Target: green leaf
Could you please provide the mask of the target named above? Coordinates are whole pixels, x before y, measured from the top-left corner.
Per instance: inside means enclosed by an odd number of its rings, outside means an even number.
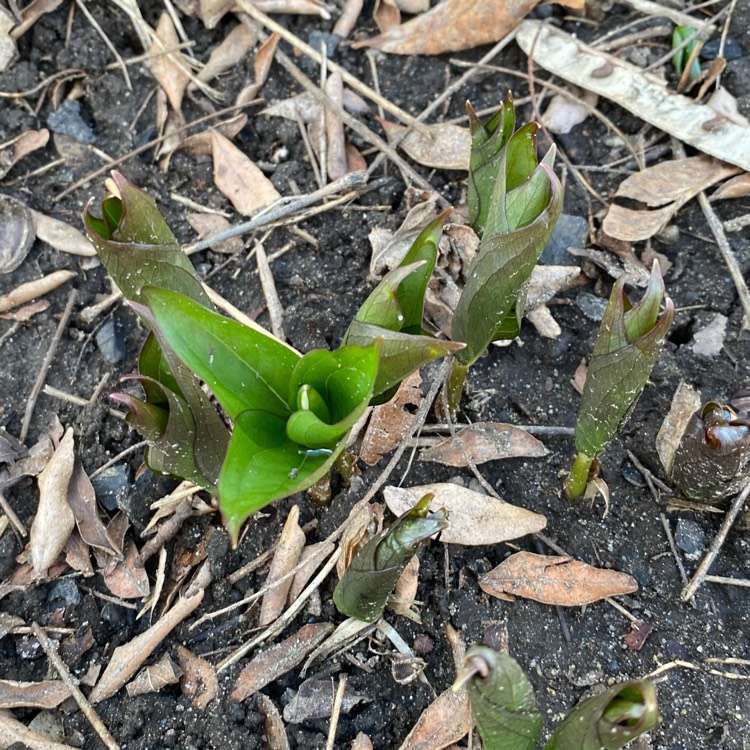
[[[411,275],[425,268],[429,264],[424,260],[419,260],[413,263],[398,266],[387,273],[355,314],[354,321],[370,324],[386,330],[401,331],[405,324],[406,320],[399,295],[399,286]],[[421,327],[422,318],[420,316],[418,325]]]
[[[328,451],[309,450],[289,439],[286,432],[286,419],[276,414],[260,410],[249,410],[238,415],[219,483],[220,510],[235,546],[242,523],[252,514],[272,501],[297,493],[311,486],[327,473],[337,457],[345,447],[346,435]]]
[[[340,348],[336,351],[314,350],[300,359],[291,374],[289,402],[294,410],[287,422],[286,431],[289,439],[310,449],[329,448],[344,436],[365,411],[373,394],[373,389],[377,375],[380,345],[376,342],[367,347],[350,346]],[[321,407],[318,398],[324,402],[327,416]],[[315,398],[310,402],[310,393],[315,393]]]
[[[282,416],[289,415],[288,393],[292,371],[300,356],[292,349],[271,336],[215,313],[183,295],[152,287],[143,289],[143,295],[148,304],[148,309],[137,307],[151,324],[163,349],[167,346],[202,380],[206,383],[232,419],[248,409],[261,409]]]
[[[593,697],[579,703],[559,726],[545,746],[545,750],[618,750],[639,736],[653,729],[659,720],[655,686],[649,681],[635,680],[616,685]]]
[[[547,164],[543,163],[539,166],[549,186],[549,203],[532,223],[505,234],[493,234],[483,237],[478,252],[469,269],[467,280],[453,317],[452,334],[454,339],[466,342],[466,347],[455,355],[463,365],[472,365],[495,338],[497,331],[508,329],[508,317],[513,314],[520,320],[523,313],[526,285],[560,214],[562,203],[562,188],[555,174]],[[529,196],[529,200],[536,200],[538,194],[535,189]]]
[[[673,66],[678,77],[681,78],[686,65],[688,64],[692,55],[693,51],[699,44],[699,40],[696,36],[684,47],[673,54],[672,59]],[[673,32],[672,43],[673,48],[678,47],[682,42],[696,34],[696,29],[686,25],[680,25],[675,28]],[[688,80],[691,81],[699,77],[701,71],[699,58],[697,56],[692,62]]]
[[[431,361],[456,352],[463,348],[464,343],[441,340],[428,336],[420,336],[388,330],[355,320],[349,327],[343,343],[349,345],[366,346],[378,340],[382,341],[379,367],[374,389],[374,395],[379,396],[390,391],[409,375]]]
[[[151,285],[178,292],[193,299],[207,307],[212,307],[190,260],[185,254],[157,208],[154,199],[124,178],[119,172],[113,171],[112,176],[120,195],[107,197],[102,204],[102,218],[94,217],[88,205],[83,216],[89,238],[110,275],[127,299],[142,302],[140,291],[144,286]]]
[[[433,495],[428,493],[411,509],[401,516],[389,527],[374,537],[359,549],[335,589],[333,597],[337,609],[345,615],[367,622],[373,622],[379,618],[385,608],[387,600],[394,588],[401,574],[421,543],[448,526],[447,515],[445,509],[428,516],[429,505]]]
[[[470,647],[466,653],[463,666],[457,681],[457,685],[466,683],[473,717],[480,734],[484,750],[534,750],[543,725],[543,717],[536,707],[533,687],[516,660],[487,646],[481,644]]]
[[[632,309],[624,293],[625,277],[620,277],[616,282],[602,321],[589,364],[575,433],[577,450],[589,458],[597,457],[617,433],[621,425],[639,397],[657,359],[674,316],[674,306],[671,300],[665,297],[665,289],[658,265],[655,261],[647,288],[641,301]],[[665,311],[659,316],[659,308],[663,299]]]

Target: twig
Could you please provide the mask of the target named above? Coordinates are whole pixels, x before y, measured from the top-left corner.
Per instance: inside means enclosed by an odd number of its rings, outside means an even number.
[[[346,673],[341,673],[338,688],[334,698],[328,736],[326,746],[326,750],[334,750],[336,733],[346,687]]]
[[[22,540],[28,536],[28,532],[20,519],[15,512],[11,505],[10,505],[2,492],[0,492],[0,507],[7,518],[18,538]],[[23,547],[23,543],[19,546]]]
[[[682,580],[683,586],[687,585],[688,580],[683,563],[677,551],[673,536],[667,519],[664,513],[660,513],[660,518],[671,550]]]
[[[668,6],[662,3],[653,2],[650,0],[621,0],[623,2],[639,12],[652,16],[660,16],[668,18],[678,25],[686,25],[694,27],[699,23],[697,19],[690,15]],[[716,29],[710,22],[704,26],[706,38]]]
[[[50,366],[65,329],[69,321],[78,292],[74,288],[70,293],[64,310],[50,344],[26,404],[24,416],[19,436],[20,442],[25,442],[29,429],[35,406],[43,387]]]
[[[42,296],[52,291],[76,276],[76,272],[65,270],[59,270],[51,273],[39,279],[21,284],[7,294],[0,296],[0,313],[4,312],[25,303]]]
[[[89,479],[93,479],[98,476],[111,466],[117,463],[130,454],[135,452],[149,444],[149,440],[143,440],[125,449],[109,460],[104,464],[96,469],[89,475]]]
[[[262,289],[265,299],[270,321],[271,331],[276,338],[282,341],[286,341],[286,335],[283,328],[283,307],[280,301],[271,269],[262,243],[257,243],[255,249],[257,267]]]
[[[76,681],[72,678],[66,666],[60,657],[54,645],[43,629],[34,621],[31,626],[34,634],[63,681],[70,691],[72,696],[108,750],[119,750],[119,746],[79,688]]]
[[[44,394],[57,399],[83,407],[87,407],[91,405],[92,401],[80,397],[66,392],[49,385],[45,384],[42,390]],[[108,414],[120,419],[125,419],[125,413],[119,411],[111,408],[107,408]]]
[[[712,583],[737,586],[750,588],[750,580],[746,579],[738,579],[730,577],[710,575],[706,575],[703,581]]]
[[[741,511],[750,493],[750,480],[734,500],[724,519],[721,528],[712,542],[709,549],[688,585],[683,588],[681,599],[686,602],[691,599],[705,578],[721,547],[732,525]]]

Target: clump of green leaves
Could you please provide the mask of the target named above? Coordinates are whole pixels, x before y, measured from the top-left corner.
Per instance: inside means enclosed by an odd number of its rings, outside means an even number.
[[[461,347],[410,332],[421,323],[424,289],[432,269],[442,222],[431,225],[416,242],[409,263],[374,291],[344,345],[334,351],[316,350],[302,355],[261,328],[242,325],[215,312],[192,266],[150,197],[115,171],[110,194],[103,200],[100,217],[87,210],[85,220],[89,235],[112,278],[151,330],[139,358],[138,380],[146,393],[143,399],[125,393],[115,396],[129,407],[128,419],[151,443],[145,460],[153,470],[192,480],[218,495],[220,509],[235,544],[242,524],[251,514],[271,501],[305,490],[320,479],[344,449],[350,429],[373,400],[398,386],[401,379],[430,360]],[[204,392],[200,383],[206,384],[223,409],[223,416]]]
[[[467,649],[463,666],[454,689],[466,684],[473,716],[485,750],[534,750],[542,732],[543,718],[537,709],[532,685],[517,662],[511,657],[482,644]],[[543,750],[617,750],[655,726],[659,720],[655,688],[651,682],[635,680],[616,685],[578,704],[556,729]]]
[[[335,589],[333,598],[337,609],[344,614],[365,622],[375,622],[384,611],[387,601],[404,569],[422,543],[448,526],[447,513],[444,509],[430,515],[428,506],[434,495],[426,494],[411,510],[401,516],[390,526],[371,539],[358,550]]]
[[[520,330],[529,279],[559,217],[562,206],[562,186],[553,171],[554,149],[550,150],[540,163],[537,158],[536,137],[538,125],[532,121],[515,131],[515,111],[510,93],[499,110],[486,124],[480,122],[469,105],[468,110],[472,140],[468,196],[469,222],[480,238],[479,249],[467,273],[467,280],[453,317],[452,332],[454,340],[466,342],[466,347],[457,353],[449,385],[449,407],[453,412],[457,409],[467,370],[493,341],[514,338]]]
[[[620,277],[615,284],[599,330],[588,369],[578,418],[575,429],[577,456],[566,483],[566,493],[571,500],[584,495],[592,465],[616,434],[640,395],[656,361],[674,317],[674,306],[670,298],[665,296],[664,284],[657,262],[654,262],[646,290],[640,302],[633,306],[624,292],[626,277]],[[664,311],[659,312],[663,301]]]

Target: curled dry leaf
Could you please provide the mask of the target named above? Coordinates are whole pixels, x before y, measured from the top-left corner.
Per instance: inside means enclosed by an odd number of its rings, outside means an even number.
[[[197,76],[198,80],[208,82],[242,62],[256,43],[258,38],[256,30],[245,24],[240,23],[229,32],[224,39],[212,52],[206,64]]]
[[[462,428],[453,436],[436,445],[421,451],[419,460],[434,462],[456,467],[467,467],[470,463],[479,464],[494,460],[522,457],[541,457],[547,455],[548,451],[543,443],[524,430],[509,424],[489,422],[479,422]]]
[[[498,41],[506,36],[525,15],[537,4],[538,0],[444,0],[429,11],[414,18],[406,23],[391,29],[386,33],[367,40],[363,43],[387,53],[410,55],[426,54],[435,55],[450,51],[458,51]]]
[[[429,506],[433,512],[441,508],[447,509],[450,526],[442,531],[439,540],[443,542],[470,546],[495,544],[538,532],[545,528],[547,520],[544,516],[510,504],[497,498],[449,483],[436,483],[409,488],[385,486],[383,494],[389,508],[395,515],[401,515],[427,493],[435,494]]]
[[[49,139],[49,132],[46,128],[38,130],[29,130],[0,146],[0,179],[6,176],[9,171],[22,159],[27,155],[45,146]],[[0,28],[2,25],[2,11],[0,7]],[[0,57],[2,57],[2,41],[0,41]]]
[[[68,427],[48,464],[38,477],[39,495],[39,505],[30,532],[30,546],[31,558],[35,576],[44,578],[49,567],[55,562],[62,551],[75,525],[75,517],[67,501],[68,489],[75,464],[73,429]]]
[[[192,707],[203,712],[217,696],[219,689],[219,683],[215,667],[207,660],[196,655],[184,646],[180,645],[177,648],[178,661],[183,673],[180,679],[180,687],[183,694],[191,699]]]
[[[360,732],[356,737],[352,743],[351,750],[374,750],[374,747],[369,737],[363,733]]]
[[[165,653],[156,663],[141,670],[131,682],[126,685],[126,692],[130,697],[159,691],[166,686],[178,683],[182,673],[180,667],[174,662],[169,654]]]
[[[212,130],[212,145],[214,172],[214,181],[217,187],[230,201],[239,213],[248,216],[279,199],[280,195],[272,184],[252,161],[230,141],[218,132]]]
[[[750,193],[750,172],[744,172],[728,180],[715,191],[711,196],[711,200],[720,200],[747,197]]]
[[[471,145],[471,136],[468,128],[446,123],[427,125],[424,132],[413,130],[399,124],[386,121],[381,119],[380,122],[390,143],[407,131],[411,131],[399,142],[399,147],[415,161],[421,165],[437,169],[460,170],[468,170]]]
[[[656,438],[656,448],[662,464],[665,469],[667,476],[671,476],[674,463],[674,457],[679,446],[688,424],[701,405],[701,393],[684,381],[680,381],[673,397],[669,411],[663,421]]]
[[[334,628],[331,623],[312,623],[304,626],[297,632],[283,641],[268,648],[256,655],[242,671],[238,677],[230,697],[233,701],[241,702],[296,666],[328,636]]]
[[[85,257],[94,257],[96,253],[92,244],[85,235],[76,228],[68,223],[33,210],[31,212],[33,223],[37,238],[48,244],[56,250],[70,254]]]
[[[70,690],[64,683],[58,680],[47,680],[39,682],[22,682],[11,680],[0,679],[0,709],[23,708],[30,708],[51,709],[56,707],[71,695]]]
[[[516,596],[547,604],[561,606],[582,606],[607,597],[636,592],[638,588],[637,582],[629,575],[614,570],[597,568],[566,556],[548,556],[527,552],[514,553],[502,563],[479,579],[480,586],[487,594],[508,601],[515,601]]]
[[[467,690],[463,687],[455,693],[451,687],[442,693],[425,709],[399,749],[400,750],[438,750],[459,741],[470,732],[473,724]]]
[[[187,217],[188,222],[198,235],[198,240],[213,236],[230,229],[230,223],[226,217],[217,214],[197,213],[190,213]],[[234,237],[214,244],[210,247],[215,252],[233,255],[241,250],[243,246],[243,240],[239,237]]]
[[[180,112],[183,96],[189,82],[187,71],[189,67],[182,53],[173,49],[180,45],[180,40],[170,16],[167,12],[162,12],[155,33],[155,38],[149,50],[150,61],[149,66],[153,76],[168,98],[170,105],[175,112]],[[169,54],[160,54],[165,49],[172,49]]]
[[[286,575],[296,567],[305,544],[305,535],[298,523],[299,515],[299,507],[295,505],[289,513],[277,544],[266,582],[266,586],[273,586],[264,595],[261,606],[258,625],[264,627],[275,621],[286,605],[287,597],[293,581],[293,576]]]
[[[105,584],[112,594],[122,599],[140,599],[148,596],[150,591],[149,578],[134,542],[129,538],[124,541],[124,558],[117,562],[113,560],[101,572]]]
[[[418,588],[420,563],[418,555],[414,555],[409,562],[398,580],[393,593],[389,599],[387,606],[394,612],[420,624],[422,622],[419,613],[414,607]]]
[[[19,267],[26,257],[35,239],[34,228],[31,213],[25,204],[9,195],[0,193],[0,274],[9,273]]]
[[[257,693],[257,704],[259,711],[264,715],[264,727],[269,750],[290,750],[290,747],[283,720],[278,709],[271,699],[262,693]]]
[[[235,103],[238,105],[248,103],[254,99],[267,80],[278,44],[280,37],[278,33],[274,33],[267,38],[261,45],[256,53],[254,61],[254,70],[255,80],[250,84],[244,87],[237,96]]]
[[[408,407],[419,407],[423,398],[420,385],[422,380],[418,370],[401,382],[395,397],[384,404],[374,407],[360,449],[360,458],[370,466],[374,465],[386,454],[395,449],[407,433],[414,419],[414,415]]]
[[[337,562],[337,576],[342,578],[351,561],[360,547],[381,531],[383,526],[384,507],[378,503],[371,503],[359,509],[357,513],[348,520],[341,537],[340,544],[342,553]]]
[[[53,741],[31,729],[13,717],[10,711],[0,709],[0,742],[4,748],[18,745],[31,750],[74,750],[73,746]]]

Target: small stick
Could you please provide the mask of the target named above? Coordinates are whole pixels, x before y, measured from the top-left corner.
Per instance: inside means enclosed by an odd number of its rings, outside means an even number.
[[[117,463],[124,458],[129,455],[150,444],[148,440],[143,440],[125,449],[109,460],[104,464],[95,470],[89,475],[89,479],[93,479],[98,476],[111,466]]]
[[[750,480],[740,494],[734,499],[718,533],[712,542],[709,549],[688,585],[683,588],[681,599],[686,602],[691,599],[705,578],[721,547],[732,525],[741,511],[750,493]]]
[[[69,295],[67,303],[54,334],[27,402],[19,438],[21,442],[25,442],[29,429],[36,403],[41,392],[49,369],[65,328],[68,324],[77,295],[77,291],[73,288]]]
[[[79,688],[76,681],[72,678],[66,666],[58,654],[57,650],[42,628],[34,621],[31,626],[34,634],[51,662],[70,691],[72,696],[108,750],[119,750],[119,746]]]
[[[42,390],[44,394],[81,407],[86,407],[91,405],[92,401],[80,397],[66,392],[49,385],[45,384]],[[111,408],[107,408],[108,414],[120,419],[125,419],[125,413],[119,411]]]
[[[623,2],[631,7],[635,10],[646,15],[667,17],[678,25],[686,25],[694,27],[699,23],[697,19],[690,15],[673,8],[669,7],[665,4],[654,2],[650,0],[623,0]],[[707,38],[715,30],[715,26],[711,24],[705,27],[705,31]]]
[[[333,29],[333,34],[337,35],[344,38],[348,37],[353,29],[362,10],[364,0],[345,0],[344,6],[338,19]]]
[[[286,341],[286,335],[283,328],[283,307],[281,304],[275,284],[274,278],[262,243],[258,242],[255,247],[256,260],[261,286],[263,291],[270,320],[271,330],[274,336],[281,341]]]
[[[674,558],[682,580],[683,586],[687,585],[688,580],[683,563],[677,551],[673,536],[667,519],[664,513],[661,513],[660,516],[663,527],[668,540],[668,542]]]
[[[727,585],[731,585],[750,588],[750,580],[746,579],[738,579],[730,577],[710,575],[706,575],[704,579],[705,582]]]
[[[18,517],[11,505],[10,505],[2,492],[0,492],[0,507],[4,513],[7,519],[12,526],[14,531],[18,536],[19,538],[24,539],[28,536],[28,532],[22,522]]]
[[[0,313],[5,312],[13,308],[37,298],[52,291],[77,275],[74,271],[60,270],[49,274],[39,279],[21,284],[7,294],[0,296]]]
[[[329,731],[325,750],[334,750],[337,727],[342,707],[346,684],[347,677],[345,673],[342,673],[339,680],[339,684],[334,699],[331,718],[329,726]]]

